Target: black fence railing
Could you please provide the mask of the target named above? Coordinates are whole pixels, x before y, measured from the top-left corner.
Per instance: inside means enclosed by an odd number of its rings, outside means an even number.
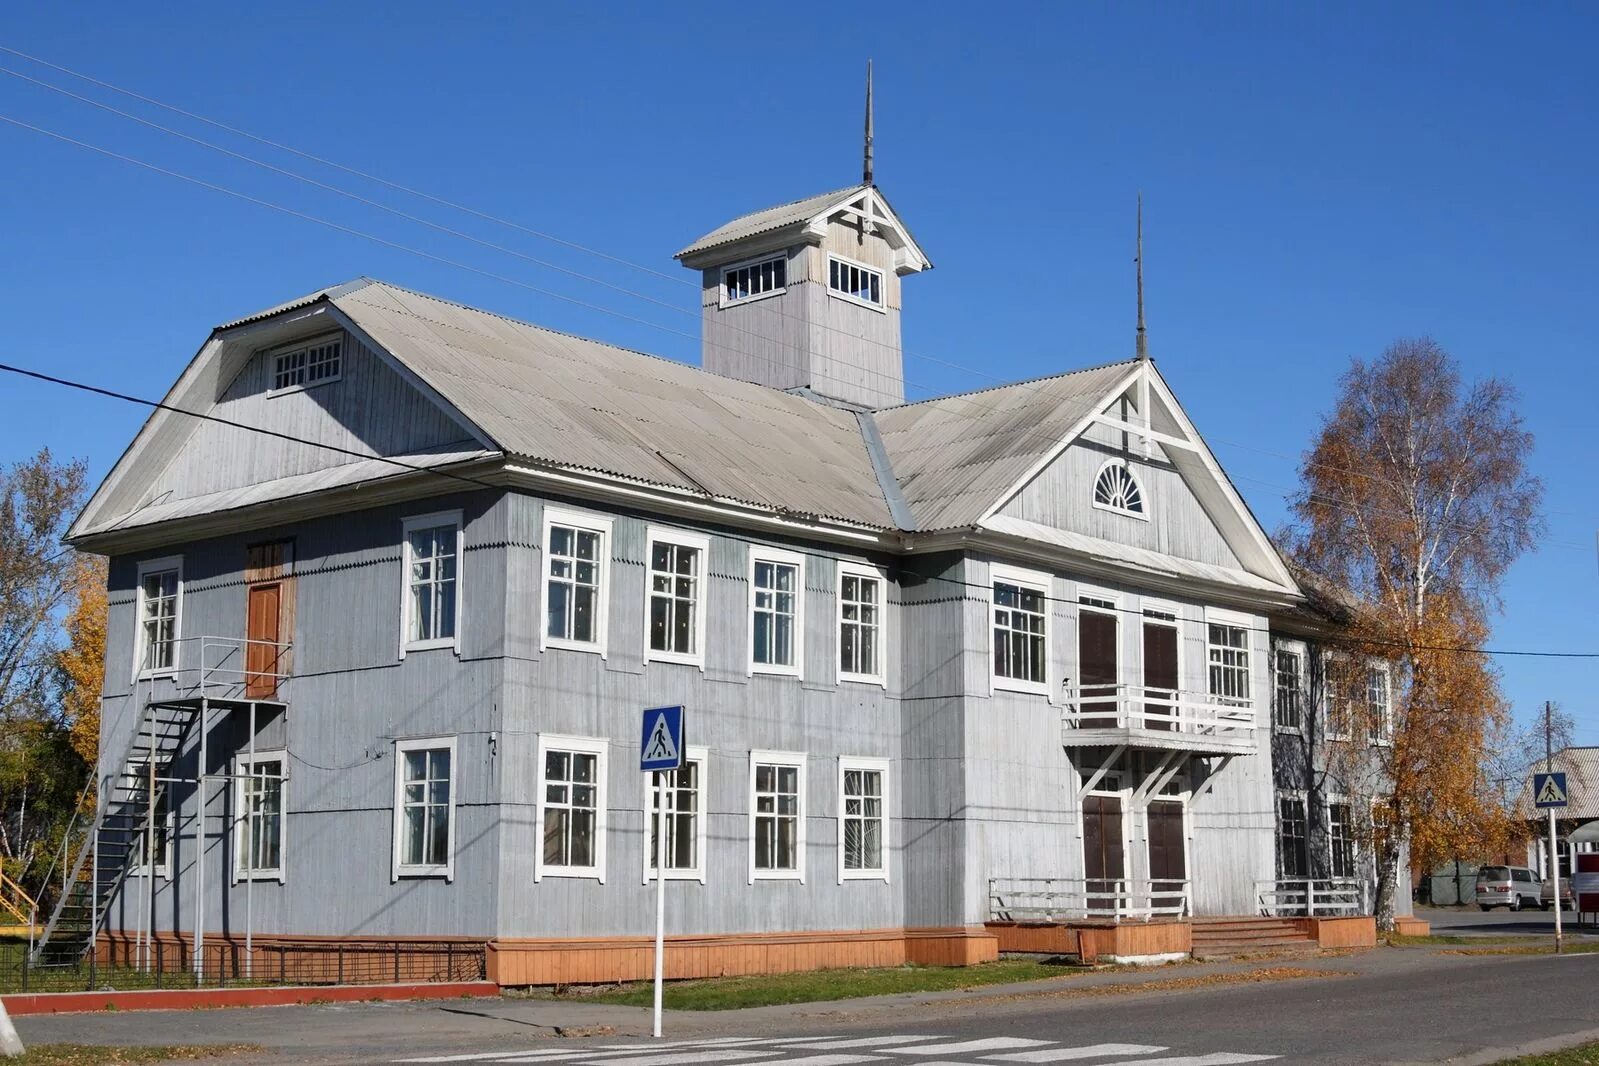
[[[247,949],[243,943],[223,942],[205,945],[200,976],[195,975],[193,946],[158,939],[144,947],[119,942],[103,948],[97,958],[86,958],[70,964],[40,964],[30,960],[26,943],[0,943],[0,993],[209,988],[290,985],[343,985],[480,981],[486,978],[486,947],[482,942],[370,941],[351,943],[260,943]]]

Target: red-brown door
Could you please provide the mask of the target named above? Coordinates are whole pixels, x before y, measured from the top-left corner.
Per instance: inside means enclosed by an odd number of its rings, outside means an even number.
[[[1115,911],[1120,901],[1119,894],[1125,874],[1121,800],[1116,796],[1088,795],[1084,800],[1084,851],[1086,890],[1090,895],[1088,906],[1091,911]]]
[[[1184,830],[1183,804],[1179,802],[1155,800],[1147,807],[1149,870],[1153,903],[1156,908],[1175,906],[1181,901],[1182,883],[1187,880],[1186,867],[1186,838]]]
[[[1118,619],[1114,614],[1083,608],[1079,612],[1079,665],[1082,700],[1081,712],[1083,728],[1113,728],[1117,726],[1116,713],[1119,701],[1118,682]]]
[[[248,590],[248,604],[245,696],[250,699],[269,699],[277,696],[282,622],[282,582],[252,584]]]
[[[1178,632],[1174,625],[1145,620],[1143,628],[1143,682],[1146,689],[1144,711],[1146,729],[1169,730],[1174,726],[1170,719],[1174,711],[1178,685]]]

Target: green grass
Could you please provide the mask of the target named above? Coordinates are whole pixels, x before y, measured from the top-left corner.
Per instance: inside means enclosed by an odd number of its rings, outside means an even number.
[[[672,1010],[709,1011],[846,999],[898,993],[941,991],[1072,976],[1091,971],[1084,968],[1027,960],[1005,960],[966,967],[907,966],[890,968],[830,970],[800,973],[678,981],[664,986],[663,1007]],[[586,1002],[641,1006],[652,1004],[653,986],[645,982],[583,996]]]
[[[1497,1066],[1599,1066],[1599,1043],[1590,1043],[1566,1051],[1507,1060]]]
[[[31,1046],[21,1057],[5,1059],[5,1063],[23,1066],[132,1066],[136,1064],[157,1063],[228,1057],[243,1053],[261,1051],[256,1045],[210,1045],[151,1047],[123,1047],[65,1044]]]

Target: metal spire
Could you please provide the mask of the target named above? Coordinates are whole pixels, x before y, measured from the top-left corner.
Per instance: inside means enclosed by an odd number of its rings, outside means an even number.
[[[870,186],[874,185],[873,134],[873,96],[872,61],[868,59],[866,79],[864,144],[863,175],[863,185]]]
[[[1137,200],[1136,251],[1135,260],[1136,268],[1137,318],[1135,351],[1137,359],[1147,361],[1149,357],[1147,343],[1144,310],[1144,292],[1142,266],[1142,196],[1140,191]]]

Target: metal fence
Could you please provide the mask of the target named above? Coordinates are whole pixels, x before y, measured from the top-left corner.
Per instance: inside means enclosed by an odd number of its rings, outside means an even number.
[[[389,942],[256,944],[247,950],[243,944],[221,943],[204,945],[200,978],[195,977],[192,946],[157,940],[145,946],[118,944],[102,951],[102,957],[69,964],[38,964],[31,961],[26,942],[0,943],[0,993],[15,993],[303,985],[341,985],[480,981],[486,978],[486,946],[478,943],[395,941]]]

